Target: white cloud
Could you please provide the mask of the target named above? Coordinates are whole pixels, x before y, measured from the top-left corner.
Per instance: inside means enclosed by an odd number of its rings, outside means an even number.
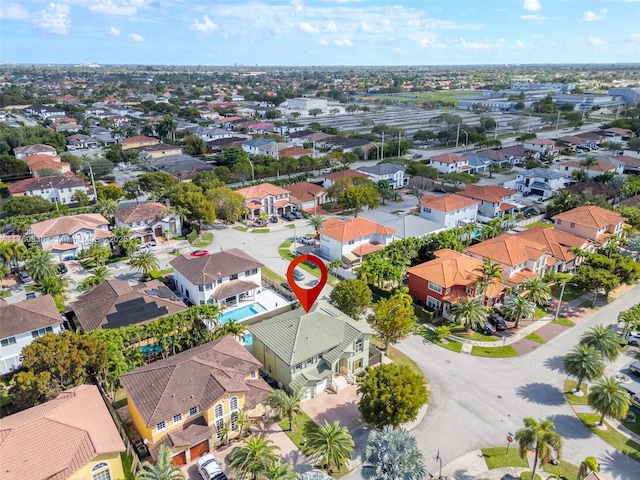
[[[335,33],[338,31],[338,27],[337,26],[333,20],[331,20],[327,23],[326,30],[328,32]]]
[[[602,37],[591,35],[587,37],[587,41],[593,46],[596,47],[600,47],[604,45],[604,41]]]
[[[525,10],[530,11],[539,11],[542,7],[539,0],[524,0],[523,7]]]
[[[488,39],[483,40],[478,42],[473,41],[469,41],[464,38],[460,38],[458,42],[460,46],[467,49],[476,50],[489,50],[504,46],[507,44],[505,39],[500,39],[496,42],[493,42]]]
[[[344,39],[337,39],[333,41],[334,45],[338,46],[339,47],[349,47],[353,46],[353,45],[352,41],[346,38]]]
[[[50,3],[48,8],[34,13],[31,18],[35,28],[52,33],[66,35],[71,25],[70,12],[70,7],[65,4]]]
[[[583,14],[582,21],[596,21],[604,19],[607,13],[607,8],[603,8],[598,12],[600,13],[596,13],[590,10],[587,11]]]
[[[295,11],[298,12],[302,11],[304,7],[303,1],[301,0],[291,0],[291,2],[290,3],[293,8],[294,6]]]
[[[191,30],[207,34],[211,34],[218,29],[218,25],[211,20],[208,15],[204,15],[202,23],[197,19],[195,19],[193,24],[188,28]]]
[[[420,45],[425,48],[429,48],[428,49],[437,47],[437,43],[435,38],[424,38],[420,40]]]
[[[529,14],[531,15],[521,15],[520,18],[524,20],[541,21],[548,20],[548,17],[541,15],[533,14]]]
[[[139,8],[143,7],[145,3],[145,0],[121,0],[117,1],[109,0],[94,0],[94,2],[88,7],[91,12],[107,15],[131,16],[136,14]]]
[[[299,29],[303,32],[309,34],[315,34],[319,33],[319,29],[313,25],[307,22],[303,22],[299,24]]]
[[[635,33],[637,34],[632,34],[629,38],[632,40],[640,40],[640,33]]]
[[[363,21],[359,28],[360,31],[363,32],[369,32],[373,31],[373,27],[370,25],[365,21]]]
[[[138,34],[134,33],[132,34],[129,35],[129,36],[133,41],[138,42],[144,42],[145,40],[145,38]]]
[[[110,36],[111,35],[116,36],[120,36],[121,32],[119,29],[113,26],[111,26],[108,32]]]
[[[319,39],[318,42],[319,45],[325,46],[329,45],[329,42],[325,39]]]
[[[25,20],[29,18],[29,12],[24,8],[20,5],[15,3],[10,3],[6,4],[0,4],[0,19],[13,20]]]

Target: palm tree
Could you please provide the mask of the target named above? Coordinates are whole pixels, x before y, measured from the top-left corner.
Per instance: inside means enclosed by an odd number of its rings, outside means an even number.
[[[282,415],[289,419],[289,430],[292,430],[293,425],[296,418],[302,411],[301,404],[304,397],[304,387],[299,387],[289,395],[286,391],[279,389],[272,392],[267,398],[267,403],[270,407],[279,409]]]
[[[382,431],[375,430],[370,434],[366,448],[364,465],[362,469],[362,475],[365,480],[422,480],[426,475],[423,456],[417,445],[416,439],[405,430],[395,430],[390,426],[385,426]]]
[[[133,270],[143,273],[143,279],[148,278],[150,272],[154,270],[159,270],[160,266],[159,262],[156,256],[151,252],[147,251],[143,251],[134,256],[130,258],[130,265]]]
[[[589,177],[590,167],[598,164],[598,162],[596,158],[590,156],[583,159],[585,160],[580,161],[580,166],[585,167],[586,167],[586,175],[588,181]]]
[[[580,344],[592,346],[598,350],[607,361],[615,361],[621,350],[619,339],[613,330],[603,325],[596,325],[586,332],[580,337]]]
[[[107,246],[103,244],[98,242],[94,242],[88,249],[83,251],[81,255],[82,258],[87,258],[94,265],[105,265],[106,260],[111,256],[111,249]]]
[[[308,226],[309,225],[313,227],[316,233],[321,229],[325,220],[322,216],[318,215],[312,215],[308,218],[309,222]]]
[[[138,251],[141,242],[139,238],[121,238],[118,243],[125,255],[130,256]]]
[[[311,471],[300,474],[300,480],[334,480],[334,478],[325,472],[321,470],[311,470]]]
[[[472,328],[483,326],[486,319],[487,309],[481,302],[481,301],[475,298],[460,298],[457,303],[453,305],[450,311],[454,321],[465,326],[465,331],[468,331]]]
[[[176,128],[173,115],[169,114],[166,114],[158,125],[156,129],[160,135],[165,139],[169,138],[173,141],[175,141],[175,134]]]
[[[599,465],[597,460],[595,457],[589,456],[584,459],[580,464],[579,469],[577,476],[577,480],[583,480],[592,472],[599,473]]]
[[[112,274],[110,270],[105,266],[100,265],[91,270],[91,276],[87,278],[78,285],[78,291],[88,290],[96,286],[102,284],[106,280],[112,278]]]
[[[535,478],[535,475],[538,462],[543,466],[553,458],[560,458],[563,444],[562,437],[554,431],[555,426],[553,422],[549,420],[544,420],[539,423],[532,417],[528,417],[523,420],[525,427],[518,430],[515,435],[515,439],[519,445],[519,454],[521,458],[525,459],[528,450],[534,450],[534,459],[531,478]]]
[[[135,477],[136,480],[184,480],[184,475],[178,466],[173,463],[171,459],[171,451],[169,447],[165,445],[161,445],[159,449],[156,464],[154,465],[147,461],[143,462],[141,468],[137,473]]]
[[[298,480],[298,474],[294,471],[294,467],[292,463],[287,462],[283,463],[279,459],[271,465],[264,471],[262,472],[262,476],[267,480]]]
[[[17,261],[25,257],[27,253],[27,247],[21,243],[15,242],[8,242],[0,241],[0,259],[2,259],[4,265],[9,267],[10,271],[12,267],[17,267]]]
[[[328,262],[327,267],[328,270],[335,275],[337,268],[341,267],[342,263],[342,262],[341,258],[336,258]]]
[[[497,281],[502,281],[502,268],[499,264],[491,262],[491,258],[487,257],[481,266],[473,269],[480,274],[480,278],[475,283],[475,285],[480,286],[484,295],[484,302],[486,305],[488,298],[488,291],[490,286]]]
[[[592,381],[598,378],[604,373],[605,365],[602,355],[595,347],[589,345],[579,344],[570,352],[564,357],[564,368],[567,373],[578,378],[578,382],[575,389],[575,395],[582,396],[581,387],[584,380]]]
[[[515,319],[515,328],[518,328],[520,320],[529,318],[535,313],[535,305],[522,296],[515,294],[507,296],[502,309],[503,313],[509,318]]]
[[[252,436],[244,440],[244,445],[233,450],[230,455],[230,467],[236,470],[238,479],[244,479],[249,473],[254,480],[258,475],[263,473],[279,460],[276,452],[280,450],[273,442],[264,435],[261,434]]]
[[[52,275],[45,278],[35,284],[35,291],[39,292],[42,295],[50,295],[55,298],[59,298],[63,302],[66,298],[65,294],[68,288],[70,282],[68,278],[60,275]]]
[[[247,327],[243,324],[234,319],[230,319],[225,323],[216,328],[214,335],[214,338],[221,338],[227,335],[231,335],[238,340],[244,341],[246,329],[247,331]]]
[[[591,388],[587,397],[589,405],[597,412],[601,415],[598,425],[604,427],[603,421],[605,417],[619,419],[625,416],[631,403],[629,394],[625,387],[612,376],[610,377],[605,377],[594,384]]]
[[[524,291],[523,297],[528,301],[533,302],[537,305],[541,306],[546,304],[551,296],[551,291],[549,285],[541,279],[536,277],[527,280],[522,284],[522,288]]]
[[[97,211],[102,214],[105,218],[111,222],[113,220],[114,216],[118,209],[118,205],[116,201],[112,199],[108,198],[100,198],[96,203]]]
[[[58,274],[58,268],[53,259],[51,253],[38,248],[25,263],[25,268],[35,282],[39,282],[50,276],[54,276]]]
[[[346,427],[342,427],[337,420],[330,425],[326,420],[324,424],[307,433],[307,444],[313,456],[318,462],[322,466],[327,469],[329,473],[340,470],[346,461],[350,459],[354,451],[354,442]]]

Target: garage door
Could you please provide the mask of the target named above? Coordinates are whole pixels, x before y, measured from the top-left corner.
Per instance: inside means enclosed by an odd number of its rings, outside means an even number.
[[[322,392],[326,390],[328,386],[328,379],[324,379],[317,384],[315,388],[315,394],[317,395]]]
[[[190,457],[192,461],[201,456],[209,452],[209,443],[207,439],[203,442],[195,445],[191,447],[190,452]]]
[[[179,466],[186,465],[186,452],[181,452],[181,453],[173,457],[172,456],[172,461],[175,465]]]

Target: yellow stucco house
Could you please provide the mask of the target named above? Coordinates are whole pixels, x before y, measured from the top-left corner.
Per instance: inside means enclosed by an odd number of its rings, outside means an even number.
[[[262,364],[230,335],[219,340],[202,345],[135,370],[120,377],[121,382],[126,391],[130,416],[141,438],[147,442],[152,457],[156,458],[159,447],[164,444],[171,447],[173,462],[178,465],[185,464],[209,451],[220,440],[225,432],[231,437],[239,434],[238,418],[240,411],[253,418],[264,415],[264,402],[273,389],[258,375]]]
[[[96,386],[92,385],[83,385],[63,392],[55,399],[4,418],[0,423],[0,480],[112,480],[125,479],[120,454],[125,450],[125,446]]]

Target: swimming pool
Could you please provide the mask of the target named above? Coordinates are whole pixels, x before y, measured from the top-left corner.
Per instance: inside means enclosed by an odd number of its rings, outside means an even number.
[[[258,302],[239,308],[223,314],[220,316],[219,321],[222,324],[226,323],[231,320],[241,321],[245,319],[261,313],[267,311],[265,307]],[[252,335],[249,333],[245,333],[244,340],[244,345],[252,345]]]

